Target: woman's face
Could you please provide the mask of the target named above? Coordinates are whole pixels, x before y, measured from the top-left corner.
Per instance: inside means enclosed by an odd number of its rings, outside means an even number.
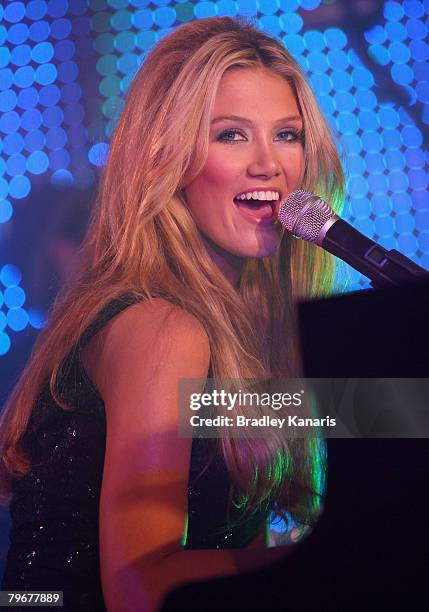
[[[242,258],[267,256],[275,252],[279,245],[282,233],[280,225],[276,220],[281,200],[297,187],[303,170],[302,120],[293,91],[285,79],[264,68],[242,68],[229,71],[222,77],[212,114],[207,161],[202,171],[185,189],[188,205],[201,232],[216,248],[217,254],[224,253],[226,257],[233,255]]]

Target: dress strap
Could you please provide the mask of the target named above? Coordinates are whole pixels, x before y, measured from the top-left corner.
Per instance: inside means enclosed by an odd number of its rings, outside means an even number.
[[[94,384],[88,375],[83,365],[81,358],[81,353],[86,345],[96,333],[102,329],[111,319],[129,306],[140,301],[139,297],[129,294],[125,294],[111,301],[100,311],[95,319],[87,328],[63,360],[61,366],[57,384],[60,395],[70,402],[76,405],[85,404],[88,396],[88,389],[101,399],[100,395]]]
[[[99,313],[96,318],[85,331],[78,342],[79,349],[82,350],[89,341],[112,319],[123,310],[132,305],[141,301],[141,298],[128,294],[122,296],[109,302]]]

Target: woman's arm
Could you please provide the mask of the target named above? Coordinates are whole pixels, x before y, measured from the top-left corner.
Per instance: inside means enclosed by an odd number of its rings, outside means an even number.
[[[158,299],[130,307],[111,322],[84,356],[84,361],[105,402],[107,422],[106,452],[100,506],[100,549],[102,586],[107,609],[111,612],[125,611],[130,609],[151,612],[157,610],[166,594],[173,588],[185,582],[230,574],[262,566],[286,554],[288,549],[197,550],[185,551],[182,545],[187,516],[188,478],[192,439],[178,438],[178,379],[183,378],[206,378],[210,359],[209,345],[206,333],[195,317],[163,300]]]

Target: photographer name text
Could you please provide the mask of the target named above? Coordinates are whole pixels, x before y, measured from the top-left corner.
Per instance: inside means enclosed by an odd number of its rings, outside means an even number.
[[[321,418],[302,418],[297,415],[289,415],[285,418],[273,417],[267,415],[257,418],[252,418],[241,415],[235,415],[235,417],[221,416],[220,415],[212,418],[201,417],[197,414],[190,417],[189,422],[192,427],[212,427],[216,428],[223,427],[276,427],[281,429],[285,427],[336,427],[336,419],[328,416]]]

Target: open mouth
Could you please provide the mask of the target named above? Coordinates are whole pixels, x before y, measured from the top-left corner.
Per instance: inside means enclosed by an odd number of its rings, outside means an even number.
[[[236,197],[233,200],[235,204],[242,214],[255,220],[267,223],[273,223],[277,218],[277,209],[280,204],[280,200],[241,199]]]

